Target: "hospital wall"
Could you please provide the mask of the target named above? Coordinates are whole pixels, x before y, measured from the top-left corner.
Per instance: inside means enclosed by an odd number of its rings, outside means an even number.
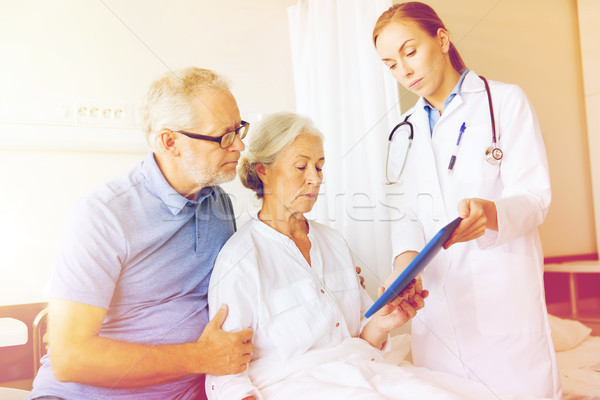
[[[229,78],[243,116],[256,119],[261,114],[295,108],[286,8],[296,0],[225,1],[185,0],[170,4],[160,1],[127,1],[81,2],[70,0],[13,2],[2,10],[0,29],[0,51],[5,61],[0,64],[0,255],[0,305],[35,302],[45,299],[44,288],[49,279],[67,214],[79,197],[95,186],[135,165],[148,150],[137,127],[136,107],[151,80],[167,70],[193,65],[215,69]],[[596,253],[592,199],[576,6],[575,1],[509,0],[497,1],[429,0],[449,26],[453,38],[468,66],[489,78],[516,83],[525,89],[538,113],[548,150],[554,195],[552,208],[541,230],[546,256]],[[239,217],[247,218],[256,205],[238,183],[226,185],[234,195]],[[89,116],[89,107],[123,109],[123,119],[99,120]],[[76,115],[81,106],[88,106],[88,115]],[[402,105],[410,102],[409,96],[403,96]]]
[[[137,126],[138,118],[134,113],[151,81],[168,70],[194,65],[213,69],[229,78],[243,118],[254,119],[261,113],[295,109],[293,81],[286,8],[296,0],[225,1],[187,0],[172,2],[139,0],[125,1],[83,2],[72,0],[36,1],[12,2],[2,7],[0,31],[0,126],[0,305],[27,303],[45,300],[44,289],[49,280],[67,215],[77,199],[97,185],[129,169],[144,157],[149,150]],[[236,182],[226,186],[234,196],[236,211],[243,219],[251,201],[247,191]],[[105,108],[123,109],[122,119],[89,116],[89,109],[98,106],[101,115]],[[78,109],[87,105],[88,115],[78,116]]]

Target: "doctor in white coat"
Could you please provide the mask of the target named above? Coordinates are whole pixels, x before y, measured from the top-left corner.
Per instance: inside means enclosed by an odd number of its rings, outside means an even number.
[[[393,222],[392,231],[395,271],[388,279],[387,285],[400,273],[440,228],[457,216],[464,219],[446,244],[447,251],[441,252],[422,274],[423,283],[430,293],[426,306],[412,322],[413,356],[416,365],[456,374],[507,392],[531,394],[547,398],[560,399],[561,391],[545,302],[543,284],[543,256],[537,228],[544,221],[551,199],[551,193],[545,149],[537,118],[525,94],[518,86],[490,81],[491,105],[488,101],[487,82],[465,66],[455,47],[451,44],[447,30],[434,10],[422,3],[396,4],[380,16],[373,33],[374,44],[384,63],[399,83],[421,96],[416,105],[402,117],[413,126],[413,140],[408,152],[405,147],[411,128],[408,123],[396,131],[391,143],[389,160],[391,179],[398,181],[396,188],[400,204],[394,205],[404,213]],[[491,151],[493,141],[502,154],[497,151],[495,160]]]

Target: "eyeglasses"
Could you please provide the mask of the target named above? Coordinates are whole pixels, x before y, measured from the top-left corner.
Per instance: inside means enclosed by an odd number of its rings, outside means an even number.
[[[185,131],[175,131],[184,135],[191,138],[196,139],[211,141],[219,143],[220,147],[224,149],[232,145],[235,139],[235,137],[238,133],[240,135],[240,139],[244,139],[247,134],[249,127],[249,123],[245,121],[241,121],[241,125],[237,128],[233,130],[225,132],[223,135],[217,137],[198,134],[193,133]]]

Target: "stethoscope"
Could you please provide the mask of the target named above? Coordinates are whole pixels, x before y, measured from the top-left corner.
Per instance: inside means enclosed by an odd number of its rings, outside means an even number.
[[[388,141],[386,161],[386,184],[395,184],[402,174],[405,166],[407,157],[414,137],[414,128],[411,122],[407,120],[413,115],[409,113],[404,120],[395,126],[388,137]],[[389,179],[388,168],[389,163],[390,147],[393,138],[396,131],[405,126],[408,126],[408,142],[404,159],[397,180],[393,181]],[[497,142],[495,121],[491,96],[489,85],[487,81],[483,76],[479,76],[484,83],[487,95],[492,131],[492,145],[486,149],[485,156],[488,162],[493,165],[498,165],[503,157],[503,151],[498,147]]]

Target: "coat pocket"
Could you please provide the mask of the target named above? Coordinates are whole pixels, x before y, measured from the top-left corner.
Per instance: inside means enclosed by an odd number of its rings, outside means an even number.
[[[476,322],[477,329],[484,334],[497,335],[532,333],[540,333],[543,328],[543,311],[541,286],[536,269],[540,268],[534,258],[525,255],[496,251],[486,251],[477,255],[472,264],[471,275],[474,292],[474,298]]]
[[[486,150],[492,144],[491,137],[491,131],[489,126],[476,125],[468,128],[465,132],[459,148],[455,164],[452,175],[456,192],[461,194],[464,197],[481,197],[485,198],[496,191],[501,178],[500,173],[501,165],[492,165],[486,159]]]

